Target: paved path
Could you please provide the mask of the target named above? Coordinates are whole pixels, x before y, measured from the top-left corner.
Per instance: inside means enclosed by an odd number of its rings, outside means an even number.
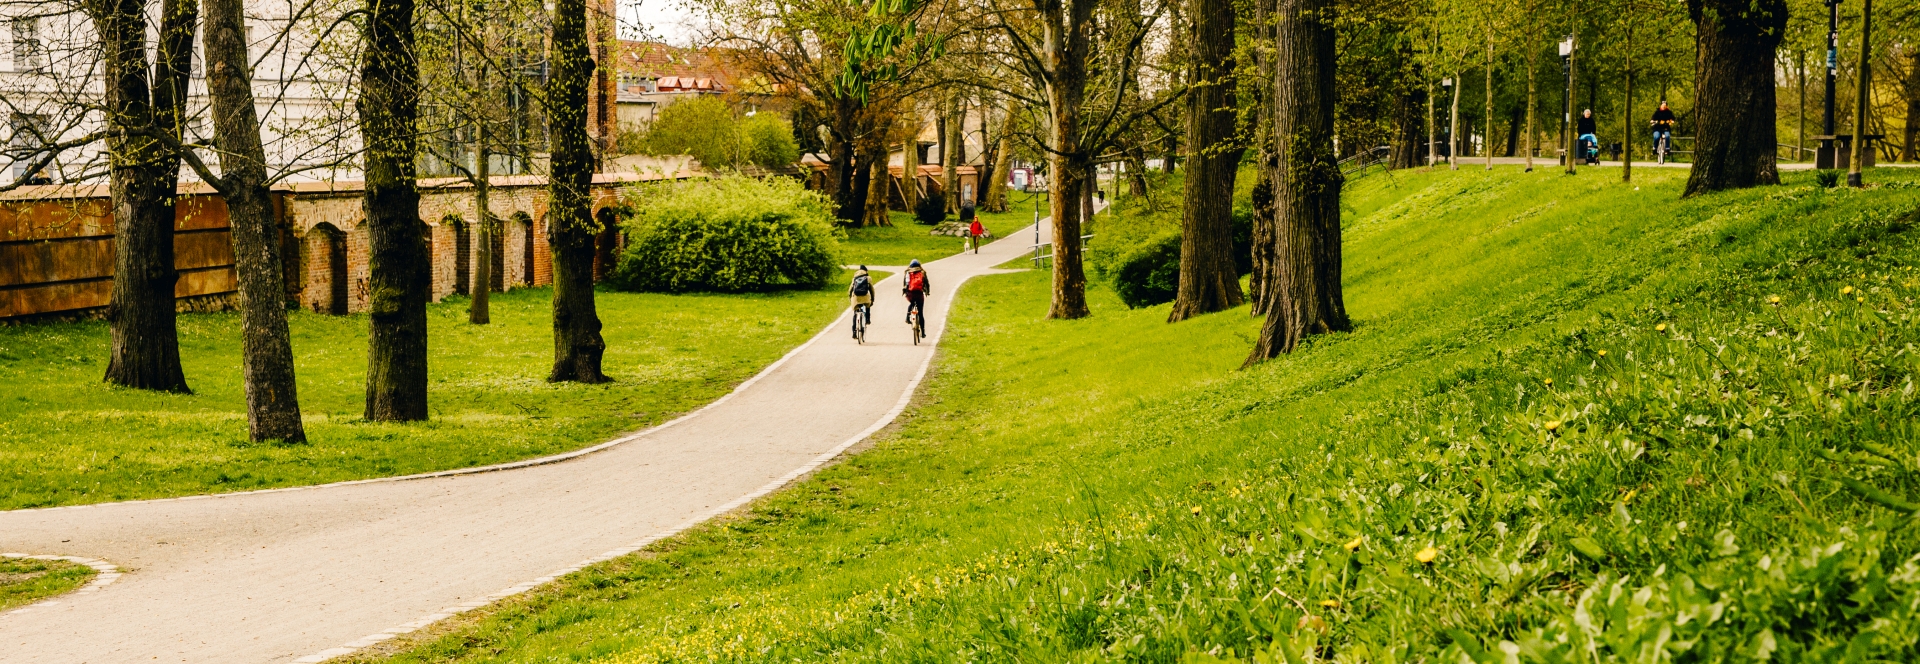
[[[728,396],[686,417],[571,460],[499,471],[195,498],[0,512],[0,552],[81,556],[116,564],[126,573],[110,585],[0,615],[0,662],[108,664],[118,662],[255,663],[324,660],[528,588],[589,563],[619,555],[750,501],[816,468],[888,423],[903,409],[933,357],[933,343],[913,345],[905,323],[897,273],[882,283],[868,345],[854,345],[844,313],[833,325]],[[980,250],[933,262],[928,334],[938,341],[956,288],[965,280],[1030,251],[1030,228]]]

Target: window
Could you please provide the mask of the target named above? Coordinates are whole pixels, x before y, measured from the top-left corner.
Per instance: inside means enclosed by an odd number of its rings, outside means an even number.
[[[16,179],[29,175],[28,170],[32,164],[42,158],[41,149],[52,142],[50,117],[44,115],[17,113],[12,113],[9,119],[9,139],[7,143],[7,156],[13,161],[11,176]]]
[[[13,69],[17,71],[36,71],[46,66],[46,54],[44,45],[41,41],[39,20],[36,16],[10,19],[13,47]]]

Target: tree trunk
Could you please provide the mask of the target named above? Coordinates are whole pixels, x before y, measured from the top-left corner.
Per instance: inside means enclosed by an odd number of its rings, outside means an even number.
[[[1484,118],[1485,123],[1483,133],[1485,137],[1483,148],[1485,170],[1492,170],[1493,146],[1491,140],[1495,117],[1493,113],[1493,93],[1494,47],[1493,35],[1490,30],[1487,35],[1485,81]]]
[[[207,81],[221,170],[221,190],[230,216],[243,328],[242,368],[251,440],[294,443],[307,441],[298,402],[294,358],[290,343],[285,284],[270,194],[247,49],[243,0],[206,0],[205,52],[208,60]]]
[[[923,122],[918,109],[912,102],[905,104],[908,112],[907,122],[909,130],[902,143],[903,161],[903,169],[901,187],[903,206],[909,215],[913,215],[917,209],[919,200],[918,179],[920,162],[918,141]]]
[[[860,107],[856,101],[849,99],[835,99],[834,104],[834,125],[831,133],[829,165],[829,177],[831,193],[834,198],[836,218],[844,222],[854,222],[860,220],[864,201],[864,190],[856,191],[857,175],[854,162],[855,150],[853,136],[858,133],[858,122]]]
[[[493,252],[492,242],[495,221],[490,212],[490,164],[491,152],[488,146],[487,124],[484,119],[477,124],[475,147],[476,160],[474,193],[475,203],[477,254],[472,275],[473,281],[470,291],[469,324],[481,325],[490,324],[490,296],[493,280],[492,270]]]
[[[148,25],[144,3],[137,0],[93,0],[84,5],[98,32],[105,58],[106,98],[105,121],[114,136],[108,140],[111,202],[115,220],[115,274],[107,316],[111,333],[110,359],[104,380],[120,386],[183,393],[189,393],[179,356],[175,295],[177,275],[174,252],[175,205],[180,157],[147,131],[179,138],[198,4],[172,0],[163,3],[160,47],[151,74],[148,67],[146,43]]]
[[[413,0],[369,0],[358,109],[362,135],[366,145],[363,207],[369,236],[369,367],[366,379],[365,419],[376,421],[426,420],[428,371],[426,305],[430,297],[429,257],[422,231],[415,171],[418,77],[412,28],[414,11]]]
[[[1428,80],[1426,87],[1426,139],[1427,165],[1432,166],[1438,164],[1435,98],[1432,81]]]
[[[994,156],[989,180],[985,186],[986,196],[982,209],[991,212],[999,213],[1008,211],[1007,182],[1010,173],[1011,157],[1011,140],[1003,133],[994,152]]]
[[[602,358],[605,347],[593,291],[593,263],[600,221],[592,216],[590,194],[595,164],[587,127],[588,85],[593,79],[595,65],[588,52],[587,11],[585,0],[555,0],[550,53],[554,72],[548,84],[552,150],[549,184],[549,242],[552,249],[554,278],[553,317],[555,356],[548,382],[604,383],[612,380],[602,372]]]
[[[1394,134],[1391,157],[1387,165],[1394,169],[1414,168],[1420,165],[1419,143],[1420,139],[1420,120],[1419,109],[1422,103],[1421,88],[1403,85],[1401,91],[1396,96],[1393,114]]]
[[[1624,100],[1622,146],[1623,151],[1622,182],[1631,182],[1632,157],[1633,105],[1633,68],[1632,64],[1633,42],[1633,3],[1629,1],[1626,8],[1625,43],[1625,89]]]
[[[1247,362],[1249,366],[1294,350],[1307,335],[1351,329],[1341,290],[1340,192],[1343,180],[1332,151],[1335,53],[1334,8],[1331,0],[1279,0],[1276,59],[1275,136],[1288,138],[1277,143],[1280,165],[1275,190],[1276,222],[1271,240],[1272,279],[1265,285],[1269,311]]]
[[[945,196],[945,208],[948,213],[955,213],[960,206],[958,169],[965,161],[964,130],[965,113],[963,105],[957,101],[950,107],[951,113],[944,125],[947,134],[943,140],[944,153],[942,158],[943,172],[943,192]]]
[[[1458,170],[1462,142],[1459,137],[1460,133],[1460,118],[1459,105],[1461,92],[1464,87],[1464,81],[1457,71],[1453,76],[1452,96],[1450,104],[1448,134],[1449,151],[1447,157],[1450,169]]]
[[[1788,10],[1784,0],[1688,0],[1689,13],[1696,24],[1696,130],[1695,159],[1684,195],[1779,183],[1776,163],[1774,56],[1786,25]]]
[[[1255,82],[1250,88],[1253,93],[1253,122],[1257,153],[1256,180],[1250,195],[1253,217],[1248,295],[1251,316],[1263,316],[1266,312],[1265,286],[1271,275],[1270,246],[1274,222],[1273,185],[1277,170],[1276,140],[1273,133],[1275,72],[1272,51],[1276,41],[1273,17],[1274,0],[1254,0],[1257,32]]]
[[[1187,142],[1194,152],[1184,184],[1181,251],[1176,296],[1167,321],[1177,322],[1199,315],[1237,307],[1244,301],[1232,252],[1232,202],[1239,161],[1244,150],[1236,141],[1237,115],[1234,74],[1234,11],[1232,0],[1191,0],[1189,6],[1192,77],[1186,100]]]
[[[1537,79],[1537,48],[1528,45],[1527,75],[1525,156],[1526,162],[1526,172],[1531,172],[1534,167],[1534,159],[1537,148],[1536,109]],[[1530,30],[1527,34],[1531,36]]]
[[[1907,106],[1904,127],[1904,139],[1901,160],[1909,162],[1920,160],[1920,43],[1911,43],[1904,46],[1909,59],[1905,86]]]
[[[1524,112],[1519,108],[1513,108],[1509,118],[1509,128],[1504,146],[1504,156],[1509,158],[1517,156],[1520,143],[1520,135]]]
[[[887,132],[883,130],[877,132],[879,138],[871,143],[866,152],[864,161],[870,173],[868,178],[869,184],[863,219],[863,225],[872,227],[891,226],[889,215],[889,205],[891,178],[888,166],[889,159],[885,137]]]
[[[1091,159],[1082,150],[1080,131],[1081,112],[1086,87],[1093,0],[1062,0],[1047,4],[1042,13],[1046,58],[1053,82],[1046,91],[1051,121],[1048,135],[1052,237],[1052,297],[1048,317],[1054,319],[1078,319],[1091,314],[1086,301],[1081,235],[1083,179],[1091,173]],[[1167,167],[1172,168],[1171,156]]]
[[[1860,50],[1856,73],[1856,94],[1854,120],[1852,124],[1854,138],[1850,146],[1851,150],[1848,183],[1852,187],[1864,187],[1863,172],[1864,157],[1868,156],[1868,141],[1864,138],[1869,133],[1868,118],[1871,84],[1871,54],[1872,0],[1863,0],[1860,41]]]

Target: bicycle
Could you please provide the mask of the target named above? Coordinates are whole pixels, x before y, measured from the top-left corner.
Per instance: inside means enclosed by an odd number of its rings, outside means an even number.
[[[919,310],[917,308],[909,312],[909,322],[913,332],[913,341],[915,345],[919,345],[925,334],[923,323]]]
[[[1664,165],[1668,156],[1671,152],[1671,132],[1656,130],[1655,137],[1654,152],[1656,156],[1658,164]]]
[[[871,315],[867,313],[871,305],[865,304],[855,304],[853,310],[853,331],[852,329],[853,336],[857,343],[864,344],[867,325],[866,319]]]

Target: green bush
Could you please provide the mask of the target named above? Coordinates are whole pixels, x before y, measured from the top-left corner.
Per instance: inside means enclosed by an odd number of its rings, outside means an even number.
[[[946,217],[944,193],[936,190],[929,190],[918,199],[915,210],[915,217],[918,223],[930,225],[941,223]]]
[[[638,189],[637,214],[625,224],[629,242],[608,282],[621,290],[660,292],[715,291],[730,292],[764,290],[784,287],[821,288],[836,273],[839,263],[829,200],[789,178],[755,178],[738,175]]]
[[[1129,308],[1140,308],[1173,301],[1177,288],[1182,236],[1176,231],[1155,236],[1146,242],[1123,253],[1111,269],[1113,289]]]
[[[644,152],[655,155],[691,155],[705,167],[717,169],[731,168],[739,163],[744,149],[740,131],[732,111],[723,99],[715,96],[700,95],[666,106],[648,128],[643,142]]]
[[[740,121],[740,133],[746,149],[746,161],[767,169],[776,169],[793,164],[799,160],[800,154],[790,124],[775,113],[761,112]]]
[[[1123,252],[1104,271],[1112,280],[1115,291],[1129,308],[1140,308],[1172,301],[1177,293],[1182,237],[1177,228],[1157,235],[1144,244]],[[1245,275],[1251,272],[1252,215],[1250,210],[1235,208],[1232,219],[1232,249],[1237,275]]]

